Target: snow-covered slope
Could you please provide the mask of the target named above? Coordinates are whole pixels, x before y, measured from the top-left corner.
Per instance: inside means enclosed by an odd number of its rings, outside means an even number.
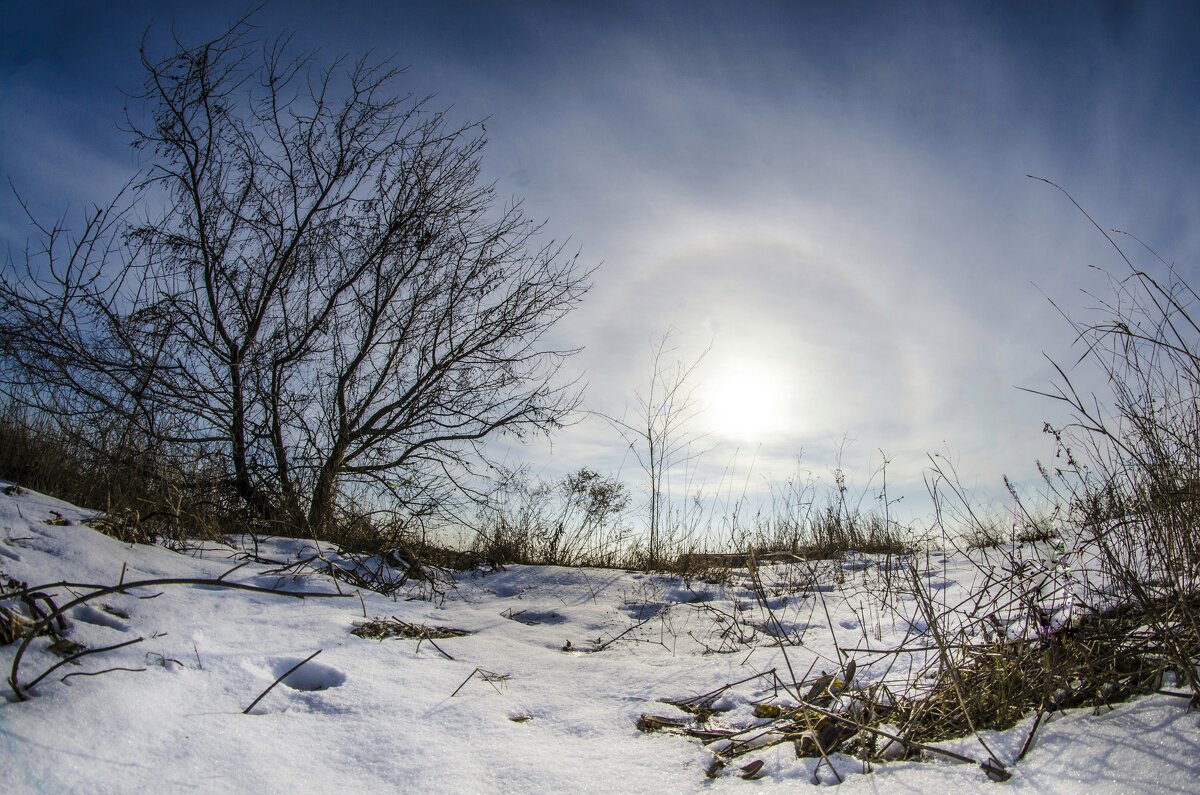
[[[772,613],[765,612],[744,576],[723,584],[620,571],[527,567],[461,574],[457,587],[434,599],[406,599],[429,591],[414,583],[391,598],[339,584],[307,567],[300,577],[272,563],[251,561],[226,579],[253,586],[346,596],[305,598],[203,585],[161,585],[108,595],[71,609],[65,639],[92,648],[142,641],[61,666],[18,702],[9,684],[0,689],[0,791],[17,793],[238,792],[677,792],[802,786],[834,775],[814,758],[797,758],[793,742],[781,743],[742,758],[764,761],[757,780],[744,781],[736,764],[707,777],[714,753],[702,740],[673,731],[639,731],[640,716],[688,717],[665,700],[687,699],[791,664],[798,679],[842,671],[836,646],[883,648],[921,631],[918,615],[872,609],[862,561],[831,564],[807,576],[764,571]],[[983,737],[1014,777],[1006,784],[992,784],[978,766],[944,761],[875,763],[870,774],[851,756],[833,756],[847,791],[989,791],[1000,786],[1027,792],[1189,792],[1200,769],[1195,752],[1200,721],[1176,700],[1152,697],[1097,717],[1087,710],[1058,715],[1040,728],[1033,749],[1013,766],[1030,724]],[[35,493],[0,494],[0,575],[34,585],[62,581],[107,585],[146,579],[219,577],[247,559],[242,550],[215,546],[183,552],[122,544],[85,526],[90,513]],[[753,703],[772,695],[770,675],[721,691],[717,725],[753,725]],[[948,603],[960,597],[978,568],[957,557],[931,556],[921,569]],[[20,664],[19,681],[26,686],[60,659],[47,636],[33,641]],[[369,618],[429,628],[430,637],[369,639],[351,633]],[[313,554],[311,543],[271,541],[256,547],[260,560],[293,561]],[[248,715],[242,711],[285,671],[319,650],[319,654],[267,694]],[[45,590],[61,606],[89,589],[60,586]],[[863,686],[885,675],[865,657],[854,684]],[[975,759],[983,753],[977,738],[942,744]],[[7,678],[18,643],[0,647],[0,665]],[[775,637],[792,640],[785,660]],[[440,638],[440,626],[467,632]]]

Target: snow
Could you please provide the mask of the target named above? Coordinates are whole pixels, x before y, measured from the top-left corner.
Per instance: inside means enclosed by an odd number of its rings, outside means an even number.
[[[16,793],[235,792],[668,792],[785,789],[835,781],[828,767],[797,756],[790,741],[739,758],[711,781],[705,774],[714,757],[701,740],[666,731],[639,731],[640,716],[689,717],[662,699],[688,699],[791,663],[798,678],[842,671],[836,646],[879,649],[920,641],[925,624],[917,605],[871,606],[882,561],[862,558],[827,565],[800,577],[795,570],[764,571],[772,614],[763,611],[744,575],[724,584],[635,572],[519,566],[460,574],[457,586],[440,595],[411,580],[391,597],[339,584],[312,569],[252,561],[227,576],[229,582],[335,596],[305,598],[203,585],[164,585],[111,594],[70,609],[68,639],[92,648],[143,638],[137,643],[62,666],[38,684],[24,703],[0,686],[0,790]],[[1087,709],[1055,714],[1041,725],[1028,756],[1014,764],[1033,718],[1005,732],[982,732],[982,740],[1013,775],[1006,784],[992,783],[978,766],[944,760],[864,763],[839,753],[830,758],[845,779],[841,792],[877,792],[1191,792],[1200,766],[1194,750],[1200,719],[1182,700],[1159,696],[1132,701],[1100,716]],[[32,492],[0,496],[0,573],[32,585],[65,581],[103,585],[157,578],[218,578],[245,560],[250,541],[185,550],[121,543],[86,526],[93,513]],[[958,604],[995,562],[953,553],[921,558],[918,567],[941,605]],[[722,725],[752,725],[754,703],[771,694],[768,676],[720,692]],[[467,631],[462,637],[363,639],[351,631],[374,618]],[[317,551],[311,542],[259,539],[258,556],[282,562],[304,559]],[[59,660],[44,636],[31,644],[21,663],[20,681],[26,684]],[[856,688],[898,674],[868,653],[859,653]],[[978,760],[987,758],[979,738],[967,737],[939,745]],[[319,651],[250,710],[242,711],[284,672]],[[764,762],[759,779],[742,781],[738,767],[755,758]],[[0,667],[7,675],[18,645],[0,646]],[[47,589],[59,606],[72,599],[70,588]],[[325,548],[325,559],[347,566],[351,560]],[[786,661],[776,638],[789,638]],[[57,511],[67,524],[47,524]],[[96,676],[69,675],[119,668]]]

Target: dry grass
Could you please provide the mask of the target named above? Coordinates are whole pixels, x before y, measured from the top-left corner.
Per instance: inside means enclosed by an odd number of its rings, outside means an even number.
[[[1135,605],[1082,619],[1076,626],[1036,640],[1007,640],[981,644],[963,644],[953,648],[953,671],[942,669],[928,671],[935,679],[929,688],[917,688],[898,702],[889,719],[905,728],[906,737],[925,743],[966,735],[978,730],[1007,730],[1029,714],[1079,707],[1104,708],[1134,696],[1153,693],[1183,680],[1161,638],[1147,627],[1152,617],[1143,607]],[[1183,643],[1191,657],[1200,657],[1200,637],[1189,631],[1176,636],[1175,642]],[[1158,609],[1171,610],[1171,606],[1161,604]]]
[[[927,624],[893,648],[868,643],[870,651],[838,645],[842,669],[820,674],[793,668],[788,644],[779,644],[786,665],[689,699],[663,699],[688,715],[643,715],[638,728],[701,739],[713,752],[717,771],[769,746],[791,742],[800,757],[819,757],[821,766],[836,752],[868,761],[945,756],[976,763],[995,781],[1010,775],[988,747],[982,732],[1009,729],[1028,716],[1037,715],[1025,743],[1029,747],[1044,717],[1051,712],[1081,707],[1101,710],[1140,694],[1165,693],[1187,699],[1193,694],[1172,689],[1187,686],[1188,675],[1178,667],[1177,659],[1200,660],[1200,636],[1188,620],[1200,604],[1163,597],[1148,606],[1131,600],[1114,604],[1107,588],[1081,593],[1067,589],[1073,575],[1028,547],[999,562],[992,551],[981,565],[989,572],[963,601],[951,606],[938,601],[912,555],[898,561],[895,571],[881,565],[854,573],[841,587],[847,601],[870,600],[899,620],[910,616],[914,601]],[[771,615],[780,568],[798,569],[797,581],[812,581],[811,573],[824,562],[796,560],[787,566],[771,566],[773,579],[765,581],[767,566],[749,568],[762,610]],[[714,708],[728,689],[749,687],[754,707],[751,717],[732,718]],[[977,759],[933,744],[973,734],[982,748]],[[748,651],[762,639],[738,634],[730,643]],[[869,682],[856,682],[856,658],[874,672]],[[1109,608],[1096,611],[1073,599],[1081,595]]]
[[[444,626],[431,626],[409,623],[393,617],[387,618],[374,618],[356,627],[351,634],[364,639],[382,640],[390,638],[411,639],[429,639],[433,640],[465,636],[471,634],[467,631]]]
[[[244,527],[244,517],[221,483],[222,477],[203,460],[188,460],[167,449],[143,447],[106,429],[73,427],[38,416],[10,405],[0,411],[0,478],[20,487],[36,490],[100,513],[95,528],[124,540],[146,543],[160,539],[179,541],[188,537],[213,540]]]

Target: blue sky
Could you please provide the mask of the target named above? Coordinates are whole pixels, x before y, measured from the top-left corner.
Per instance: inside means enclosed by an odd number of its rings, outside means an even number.
[[[1002,472],[1023,481],[1054,450],[1041,425],[1063,419],[1056,407],[1015,387],[1044,388],[1051,375],[1042,353],[1070,361],[1070,333],[1046,297],[1080,313],[1094,303],[1080,292],[1104,288],[1092,266],[1119,267],[1107,244],[1061,194],[1025,175],[1049,177],[1069,190],[1103,226],[1131,230],[1189,275],[1198,255],[1200,26],[1194,6],[1163,3],[760,3],[276,2],[255,16],[265,35],[292,29],[298,45],[332,55],[369,50],[410,66],[405,82],[466,119],[489,118],[485,166],[503,196],[523,196],[529,213],[601,266],[587,303],[557,331],[562,341],[587,347],[573,365],[584,373],[589,407],[619,416],[645,379],[652,342],[670,328],[684,359],[713,345],[696,378],[712,446],[696,482],[736,461],[739,480],[756,489],[802,465],[827,481],[839,449],[861,485],[883,449],[892,460],[889,482],[917,514],[925,503],[921,472],[931,451],[948,455],[980,494],[1000,494]],[[241,3],[5,2],[0,7],[0,170],[43,216],[76,218],[89,203],[105,201],[138,164],[121,129],[123,93],[139,85],[138,44],[148,26],[150,47],[162,53],[171,30],[187,43],[217,35],[246,9]],[[603,423],[588,420],[556,437],[552,447],[513,452],[550,477],[582,465],[634,474],[621,440]],[[0,202],[0,236],[17,248],[30,233],[10,196]]]

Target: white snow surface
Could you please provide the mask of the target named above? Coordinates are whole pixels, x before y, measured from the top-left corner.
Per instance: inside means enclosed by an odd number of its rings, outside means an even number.
[[[770,670],[788,670],[774,635],[788,634],[787,656],[798,678],[841,670],[833,640],[845,648],[884,648],[919,639],[924,628],[914,605],[883,612],[866,601],[880,566],[865,558],[828,565],[814,581],[787,583],[777,571],[770,590],[776,624],[742,581],[726,585],[637,572],[522,566],[460,574],[457,586],[439,598],[415,583],[391,597],[337,583],[307,567],[302,575],[270,573],[279,566],[254,560],[226,576],[230,582],[347,596],[305,599],[208,586],[167,585],[111,594],[70,610],[66,638],[94,649],[141,637],[141,642],[64,665],[42,680],[22,703],[7,682],[0,689],[0,791],[10,793],[677,792],[790,790],[835,782],[829,769],[783,742],[742,758],[764,760],[760,778],[744,781],[735,763],[710,780],[711,751],[699,738],[637,729],[640,715],[688,716],[660,700],[689,698]],[[982,737],[1013,778],[993,784],[977,765],[939,760],[865,764],[841,753],[832,757],[848,792],[1196,792],[1200,719],[1178,699],[1152,696],[1096,716],[1091,709],[1055,714],[1039,728],[1029,755],[1014,763],[1032,722]],[[151,578],[216,578],[245,561],[250,539],[180,553],[163,547],[124,544],[85,525],[96,514],[29,491],[0,497],[0,574],[33,585],[62,581],[111,585]],[[982,567],[961,555],[921,558],[920,569],[944,605],[962,600]],[[468,631],[462,638],[366,640],[350,634],[367,616]],[[729,689],[720,696],[719,725],[753,725],[752,703],[772,697],[769,676]],[[21,660],[20,682],[26,685],[61,658],[49,651],[50,637],[38,637]],[[258,557],[287,562],[314,554],[311,542],[259,540]],[[880,656],[858,653],[857,687],[888,675]],[[248,715],[242,711],[280,675],[319,649],[321,653],[268,693]],[[975,759],[987,758],[978,737],[941,744]],[[7,679],[18,644],[0,647],[0,668]],[[59,606],[73,599],[72,588],[45,588]],[[67,524],[45,523],[59,513]],[[347,562],[327,548],[326,559]]]

